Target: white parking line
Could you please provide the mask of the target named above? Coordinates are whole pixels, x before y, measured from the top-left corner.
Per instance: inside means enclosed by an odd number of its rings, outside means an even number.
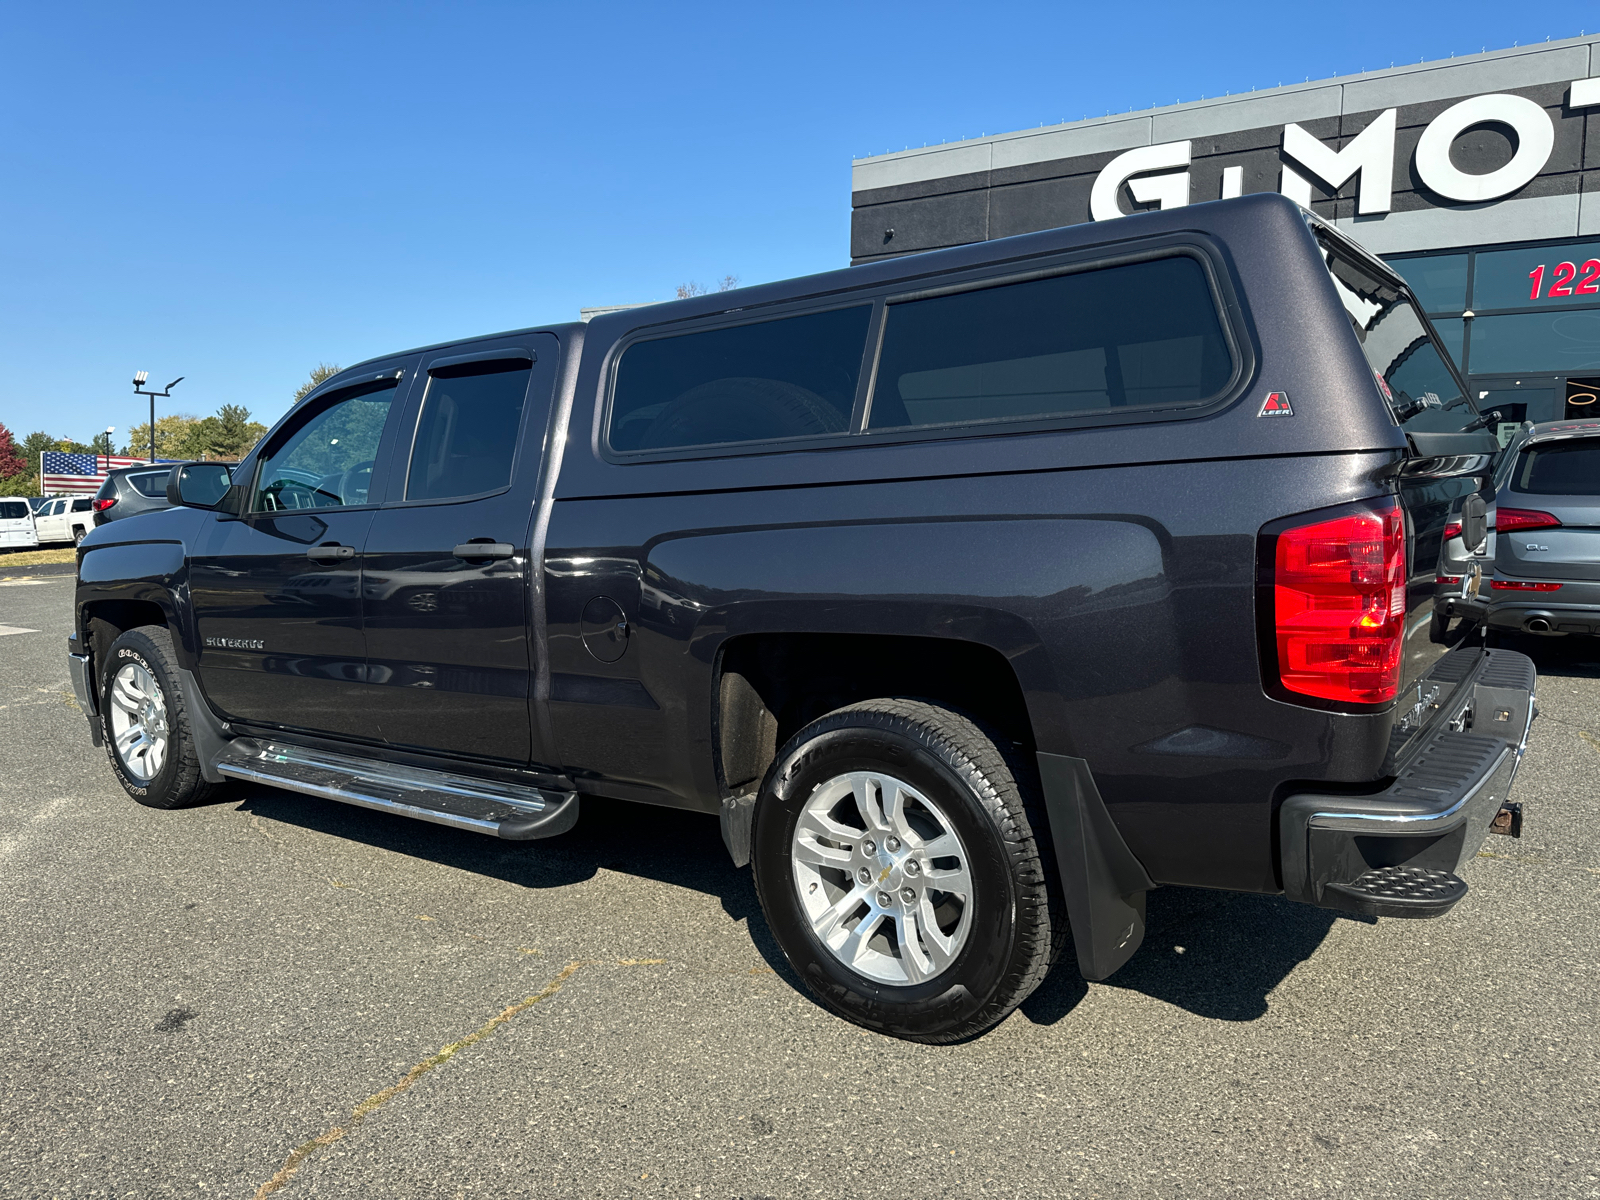
[[[39,632],[36,630],[5,625],[0,625],[0,636],[4,636],[16,634],[25,634]]]

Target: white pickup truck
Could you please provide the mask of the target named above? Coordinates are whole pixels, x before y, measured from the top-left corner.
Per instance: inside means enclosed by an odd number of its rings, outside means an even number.
[[[35,516],[39,544],[66,542],[78,543],[93,527],[93,497],[65,497],[55,499],[40,506]]]

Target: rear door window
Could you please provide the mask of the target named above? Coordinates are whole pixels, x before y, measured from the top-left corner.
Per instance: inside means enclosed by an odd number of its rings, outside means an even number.
[[[1194,257],[1175,256],[889,304],[867,426],[870,430],[1194,407],[1214,399],[1230,382],[1234,366],[1205,271]]]
[[[633,452],[846,434],[850,428],[872,306],[859,306],[634,342],[624,350],[617,367],[608,427],[608,443],[614,451]]]
[[[469,363],[431,370],[412,450],[405,493],[406,500],[441,499],[477,495],[503,488],[509,484],[532,367],[528,357]]]
[[[88,498],[74,499],[71,505],[71,512],[88,512],[92,510],[93,504],[92,500]],[[163,484],[162,494],[164,495],[164,481]]]
[[[1569,496],[1579,495],[1592,496],[1600,495],[1600,441],[1580,440],[1539,444],[1526,449],[1522,454],[1513,474],[1512,490],[1535,495]]]
[[[169,474],[168,470],[158,472],[147,472],[130,475],[128,479],[133,488],[144,496],[152,498],[164,497],[167,479]]]

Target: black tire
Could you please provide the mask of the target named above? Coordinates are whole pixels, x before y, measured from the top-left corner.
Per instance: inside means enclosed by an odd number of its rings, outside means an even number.
[[[914,1041],[945,1043],[969,1039],[1002,1020],[1036,988],[1060,954],[1067,937],[1066,915],[1053,867],[1033,769],[1021,755],[1011,758],[969,717],[924,701],[880,698],[840,708],[807,725],[782,748],[764,782],[754,817],[752,859],[756,885],[769,926],[792,966],[823,1005],[848,1020],[877,1031]],[[938,806],[966,850],[973,908],[964,943],[942,971],[919,983],[884,982],[855,971],[823,943],[803,905],[791,852],[802,811],[821,785],[852,771],[881,772],[906,782]]]
[[[86,531],[84,527],[80,526],[75,526],[73,530],[73,543],[76,547],[83,540],[86,535]]]
[[[100,715],[102,734],[112,769],[123,789],[140,804],[159,809],[175,809],[197,804],[219,787],[204,780],[190,725],[188,698],[182,689],[170,632],[163,626],[141,626],[119,635],[106,654],[102,665]],[[124,762],[115,742],[112,686],[118,672],[131,663],[143,668],[153,679],[159,689],[166,730],[166,750],[159,768],[146,780]]]

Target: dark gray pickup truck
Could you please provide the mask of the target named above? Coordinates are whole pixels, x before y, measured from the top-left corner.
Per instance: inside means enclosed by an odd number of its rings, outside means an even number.
[[[1396,274],[1286,199],[1256,196],[927,253],[796,280],[400,353],[343,371],[301,401],[234,470],[202,463],[173,470],[170,509],[97,529],[81,544],[71,658],[80,701],[121,785],[142,804],[178,808],[232,779],[266,784],[510,839],[539,839],[571,829],[586,794],[718,814],[734,861],[751,865],[773,935],[819,1002],[863,1026],[930,1042],[974,1036],[1020,1004],[1071,941],[1085,977],[1104,979],[1139,947],[1147,890],[1169,884],[1267,893],[1360,915],[1437,917],[1467,892],[1456,870],[1505,814],[1533,710],[1534,671],[1525,655],[1430,637],[1435,568],[1447,516],[1484,486],[1495,448],[1449,358]]]

